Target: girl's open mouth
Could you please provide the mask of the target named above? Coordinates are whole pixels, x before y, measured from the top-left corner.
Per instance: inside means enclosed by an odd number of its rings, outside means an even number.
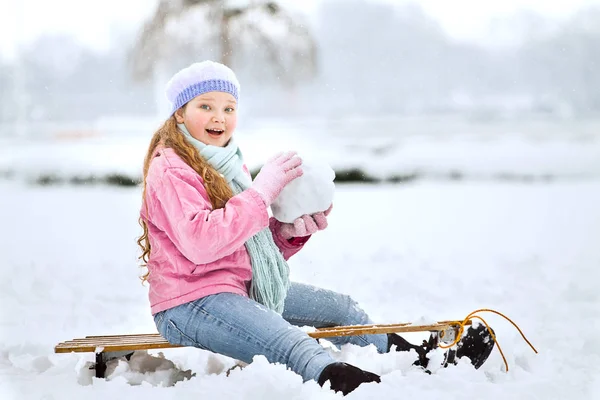
[[[206,129],[206,131],[209,135],[214,136],[219,136],[224,133],[224,130],[216,129]]]

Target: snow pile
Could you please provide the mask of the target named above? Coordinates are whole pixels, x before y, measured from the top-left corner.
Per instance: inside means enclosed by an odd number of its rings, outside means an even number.
[[[182,371],[171,361],[165,358],[163,353],[159,353],[155,356],[150,354],[146,351],[135,351],[129,359],[122,357],[111,360],[107,362],[107,368],[105,374],[107,380],[123,379],[126,382],[132,385],[139,385],[145,382],[155,386],[172,386],[181,381],[191,379],[194,375],[190,370]],[[90,368],[94,363],[89,361],[78,367],[78,383],[84,385],[92,385],[96,372]]]

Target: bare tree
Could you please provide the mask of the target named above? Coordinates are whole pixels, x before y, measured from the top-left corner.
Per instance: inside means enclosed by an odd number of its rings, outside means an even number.
[[[144,25],[130,55],[135,79],[145,79],[152,75],[157,64],[174,56],[180,51],[188,51],[200,45],[218,44],[218,61],[231,67],[245,55],[253,57],[264,56],[276,77],[285,84],[293,85],[296,81],[314,76],[316,72],[316,42],[306,27],[296,22],[291,14],[272,1],[182,0],[160,0],[155,13]],[[199,28],[202,33],[195,33]]]

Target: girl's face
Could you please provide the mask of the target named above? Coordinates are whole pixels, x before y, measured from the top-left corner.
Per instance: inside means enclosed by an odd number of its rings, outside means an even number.
[[[180,109],[176,111],[175,116],[178,123],[184,123],[190,134],[196,139],[207,145],[223,147],[227,144],[232,136],[237,124],[237,104],[234,97],[231,94],[223,92],[210,92],[197,96]]]

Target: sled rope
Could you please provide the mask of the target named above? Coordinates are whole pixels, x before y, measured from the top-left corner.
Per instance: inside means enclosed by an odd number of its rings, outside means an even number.
[[[445,349],[449,348],[457,344],[460,340],[464,331],[464,327],[474,318],[481,320],[485,325],[492,337],[496,344],[504,362],[507,372],[508,370],[508,364],[505,356],[497,339],[495,335],[486,321],[480,316],[475,314],[482,312],[489,312],[494,313],[504,318],[512,324],[518,331],[522,337],[533,350],[537,354],[538,352],[528,339],[525,336],[517,324],[508,317],[501,313],[495,310],[491,309],[479,309],[470,313],[462,322],[454,323],[454,324],[460,326],[454,342],[449,345],[445,345],[439,344],[439,347]]]

